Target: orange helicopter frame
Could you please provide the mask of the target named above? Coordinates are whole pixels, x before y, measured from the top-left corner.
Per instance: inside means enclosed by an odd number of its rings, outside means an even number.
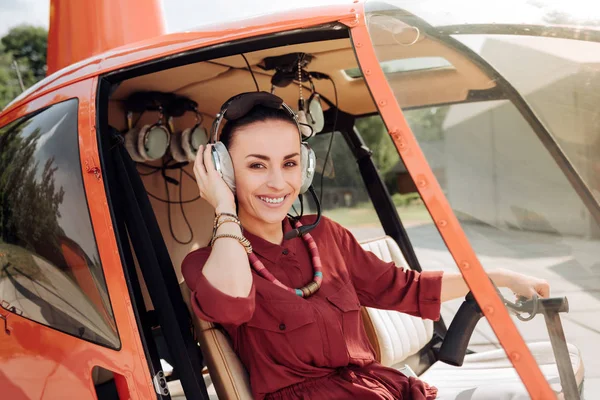
[[[120,258],[104,186],[98,146],[97,97],[99,80],[102,75],[139,64],[195,49],[329,23],[340,22],[348,27],[357,58],[369,89],[393,141],[442,237],[500,342],[533,399],[547,399],[555,396],[476,256],[407,123],[377,60],[365,22],[363,4],[355,1],[351,4],[296,11],[254,19],[249,27],[238,28],[233,23],[210,31],[181,33],[159,36],[114,49],[115,45],[123,44],[123,37],[116,37],[101,44],[102,49],[113,49],[69,66],[63,65],[57,49],[49,57],[50,70],[65,67],[31,88],[0,114],[0,127],[21,117],[70,98],[78,98],[78,123],[80,158],[87,201],[121,344],[118,350],[109,349],[62,333],[0,308],[0,313],[6,327],[0,350],[0,358],[5,359],[18,355],[11,364],[11,372],[0,370],[0,379],[9,398],[28,397],[60,397],[67,387],[72,398],[95,398],[95,389],[90,375],[95,365],[113,371],[120,398],[143,399],[151,398],[157,394],[148,374],[148,367]],[[61,377],[60,381],[27,379],[26,374],[33,369],[50,376]],[[140,30],[135,38],[149,37],[148,24],[132,24],[131,31]],[[85,21],[84,16],[72,15],[74,21]],[[163,30],[161,25],[150,29]]]

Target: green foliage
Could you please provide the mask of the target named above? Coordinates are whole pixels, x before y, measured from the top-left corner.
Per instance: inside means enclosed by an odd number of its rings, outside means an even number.
[[[450,107],[426,107],[428,108],[423,108],[405,111],[405,116],[410,127],[419,142],[424,141],[437,141],[443,139],[443,123]]]
[[[380,116],[375,114],[374,116],[362,118],[356,121],[356,127],[365,143],[372,150],[372,158],[380,173],[383,177],[398,162],[399,158],[397,151]]]
[[[423,204],[420,195],[415,192],[411,193],[404,194],[396,193],[392,195],[392,201],[396,207],[406,207],[415,205],[419,205]]]
[[[23,83],[26,88],[31,86],[45,77],[46,73],[47,32],[44,28],[22,25],[12,29],[5,36],[0,39],[0,109],[4,108],[11,100],[21,93],[21,89],[13,61],[17,62]]]
[[[10,30],[0,41],[7,52],[11,53],[14,58],[21,64],[22,63],[27,66],[36,82],[46,77],[47,30],[43,28],[26,25],[21,25]]]

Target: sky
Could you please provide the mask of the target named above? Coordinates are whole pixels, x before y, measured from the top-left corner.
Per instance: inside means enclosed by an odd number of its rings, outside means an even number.
[[[163,0],[163,8],[168,32],[176,32],[191,29],[205,24],[263,14],[271,12],[318,5],[323,3],[323,0],[308,0],[296,1],[297,6],[290,5],[290,1],[256,0],[224,0],[220,1],[208,0]],[[7,33],[9,29],[17,25],[25,23],[48,27],[50,0],[0,0],[0,37]],[[352,0],[327,0],[327,4],[352,4]],[[202,4],[210,4],[209,8]]]
[[[388,0],[388,2],[403,6],[409,10],[415,6],[419,7],[419,14],[426,14],[427,20],[435,25],[437,21],[446,23],[457,22],[478,22],[482,19],[489,23],[490,14],[499,22],[540,22],[542,16],[552,12],[558,12],[580,21],[600,21],[600,3],[587,0],[506,0],[502,2],[490,0],[454,0],[450,2],[439,0]],[[163,8],[168,32],[174,32],[188,30],[202,25],[285,10],[314,6],[322,4],[352,4],[352,0],[304,0],[286,1],[264,0],[162,0]],[[20,24],[26,23],[48,27],[50,0],[0,0],[0,37],[7,33],[10,28]],[[451,22],[450,15],[459,19]]]

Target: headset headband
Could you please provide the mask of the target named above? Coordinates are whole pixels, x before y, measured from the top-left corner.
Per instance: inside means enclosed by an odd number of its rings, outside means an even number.
[[[222,106],[213,123],[211,138],[214,144],[217,140],[218,130],[223,118],[229,121],[240,119],[251,111],[253,107],[260,105],[274,109],[283,109],[288,113],[295,123],[297,127],[301,138],[302,136],[297,115],[292,108],[285,104],[281,98],[268,92],[260,91],[262,92],[247,92],[236,95],[227,100]]]

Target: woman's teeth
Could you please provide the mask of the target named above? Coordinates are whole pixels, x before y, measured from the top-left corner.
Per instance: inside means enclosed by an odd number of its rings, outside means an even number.
[[[282,196],[284,197],[275,198],[261,197],[259,197],[261,200],[270,204],[277,204],[282,203],[286,196]]]

